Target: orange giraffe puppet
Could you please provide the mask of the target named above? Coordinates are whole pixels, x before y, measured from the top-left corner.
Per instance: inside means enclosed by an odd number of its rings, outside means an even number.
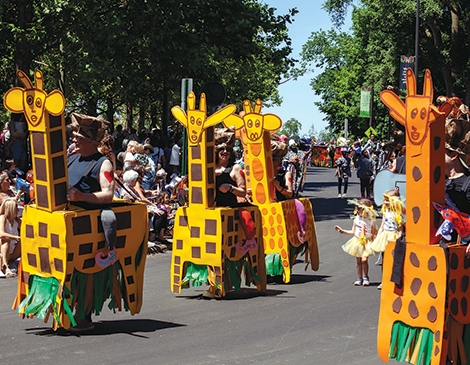
[[[394,259],[398,260],[398,252],[402,250],[403,245],[393,242],[387,245],[384,258],[382,295],[381,300],[378,334],[378,352],[383,362],[393,358],[399,361],[408,361],[413,364],[445,364],[448,355],[456,363],[459,355],[462,364],[467,363],[462,337],[463,325],[470,322],[465,292],[468,288],[468,275],[463,269],[469,265],[464,256],[465,248],[457,247],[450,247],[448,262],[435,234],[441,222],[441,217],[438,211],[434,209],[432,202],[443,203],[445,198],[444,133],[445,119],[450,110],[450,104],[444,104],[438,110],[433,104],[433,86],[430,70],[425,71],[423,95],[417,94],[415,76],[410,67],[406,74],[408,94],[404,102],[393,92],[386,90],[381,93],[381,99],[390,109],[390,113],[397,121],[405,126],[407,135],[406,174],[406,202],[408,215],[407,220],[405,253],[403,259],[403,277],[391,281]],[[449,268],[449,279],[446,272],[447,264]]]
[[[216,296],[224,296],[232,287],[239,288],[239,278],[230,277],[229,267],[247,262],[244,268],[249,268],[249,272],[244,274],[261,290],[265,290],[266,280],[264,261],[264,252],[260,245],[247,253],[240,251],[237,245],[247,239],[239,216],[248,212],[254,220],[256,233],[254,239],[258,242],[262,242],[261,216],[257,207],[244,207],[242,213],[238,208],[224,207],[215,207],[216,184],[215,179],[215,149],[214,126],[230,115],[235,111],[235,105],[229,105],[213,114],[206,119],[206,106],[205,93],[201,94],[200,107],[196,110],[196,97],[192,91],[187,98],[188,111],[186,112],[178,106],[172,108],[172,112],[175,117],[187,130],[188,137],[189,187],[189,206],[178,209],[175,219],[174,240],[171,273],[171,291],[179,295],[185,276],[195,268],[200,268],[204,271],[210,271],[208,277],[204,276],[204,281],[208,280],[212,286],[217,288],[215,292]]]
[[[291,269],[297,255],[305,245],[306,261],[310,263],[313,270],[318,270],[319,260],[314,219],[311,203],[306,199],[297,199],[305,210],[307,219],[305,227],[301,227],[297,214],[296,205],[294,200],[275,202],[274,172],[270,139],[270,132],[274,133],[283,125],[280,118],[273,114],[261,114],[262,101],[257,99],[253,107],[248,100],[244,101],[243,107],[244,109],[240,116],[233,114],[226,118],[223,123],[227,127],[234,125],[242,141],[244,149],[245,171],[247,186],[251,186],[253,201],[260,209],[262,216],[264,250],[267,257],[268,274],[282,274],[284,282],[289,282]],[[273,260],[280,263],[280,268],[271,270]]]

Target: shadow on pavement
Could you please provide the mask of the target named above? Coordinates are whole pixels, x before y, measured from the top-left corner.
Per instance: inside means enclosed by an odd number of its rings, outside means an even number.
[[[140,333],[151,332],[164,329],[186,326],[185,324],[147,319],[131,319],[127,320],[105,321],[94,322],[95,330],[81,333],[71,333],[62,328],[58,329],[57,331],[53,331],[52,328],[38,328],[24,329],[31,334],[42,336],[96,336],[116,334],[120,333],[123,334],[129,334],[138,337],[149,338],[140,334]]]
[[[215,299],[218,300],[234,300],[247,299],[266,296],[277,296],[288,292],[285,290],[279,290],[267,289],[266,291],[262,292],[254,288],[242,288],[236,291],[231,291],[227,293],[225,297],[221,299]],[[204,298],[201,293],[200,295],[182,296],[180,295],[176,298],[182,298],[192,300],[211,300],[206,298]]]
[[[330,278],[332,276],[326,275],[307,275],[291,274],[291,279],[289,283],[284,283],[281,276],[269,277],[268,280],[268,285],[274,284],[275,285],[291,285],[307,283],[312,282],[318,282],[325,281],[326,283],[326,279]]]

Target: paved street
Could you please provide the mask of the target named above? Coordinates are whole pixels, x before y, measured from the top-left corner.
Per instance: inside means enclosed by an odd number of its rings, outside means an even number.
[[[21,320],[11,308],[17,284],[15,279],[1,279],[0,284],[0,363],[5,364],[225,364],[313,364],[327,365],[381,364],[376,347],[376,340],[380,295],[377,287],[381,279],[381,268],[374,265],[376,257],[370,259],[371,287],[353,287],[356,278],[355,259],[342,251],[341,246],[350,236],[342,236],[332,228],[337,224],[346,229],[351,229],[353,207],[337,197],[337,184],[333,169],[309,168],[303,196],[311,199],[314,209],[320,256],[320,267],[318,271],[305,270],[303,260],[294,266],[291,284],[268,284],[268,291],[262,295],[253,288],[245,288],[239,292],[229,294],[225,300],[204,300],[200,297],[206,287],[186,289],[177,297],[170,290],[170,268],[171,252],[147,258],[143,306],[140,314],[133,317],[124,311],[114,315],[107,308],[95,321],[96,331],[91,334],[77,336],[61,331],[55,333],[39,319]],[[352,177],[348,197],[359,197],[358,178]]]

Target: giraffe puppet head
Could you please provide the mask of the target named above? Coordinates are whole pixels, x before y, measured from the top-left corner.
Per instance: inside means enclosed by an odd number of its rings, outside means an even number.
[[[269,131],[273,133],[279,129],[282,125],[281,119],[277,116],[273,114],[261,114],[262,103],[261,99],[257,99],[252,110],[251,104],[249,100],[245,100],[243,104],[244,114],[240,116],[233,114],[224,120],[224,125],[227,127],[234,125],[237,131],[245,127],[245,136],[249,144],[250,143],[262,143],[263,131]]]
[[[414,73],[412,69],[408,67],[406,74],[407,95],[405,98],[405,104],[392,90],[384,90],[379,97],[390,110],[390,115],[397,121],[405,126],[408,138],[408,142],[411,144],[408,148],[415,146],[420,147],[424,141],[428,133],[430,124],[441,116],[445,114],[433,105],[433,84],[430,69],[425,71],[423,95],[418,95],[416,89],[416,81]]]
[[[15,87],[11,89],[5,94],[4,101],[4,106],[13,113],[24,113],[29,125],[34,128],[40,125],[43,119],[45,109],[52,115],[57,116],[63,113],[65,106],[65,99],[61,91],[55,90],[48,94],[43,90],[44,84],[44,80],[41,71],[36,70],[34,74],[35,82],[35,88],[28,76],[23,72],[18,69],[17,75],[20,80],[24,84],[25,88]]]
[[[206,107],[206,98],[204,93],[201,94],[200,105],[200,110],[196,109],[196,97],[193,91],[187,96],[187,103],[188,107],[187,114],[180,106],[176,106],[171,109],[173,116],[187,129],[189,144],[189,146],[194,146],[198,144],[201,138],[202,132],[209,127],[219,123],[233,113],[236,109],[235,105],[229,105],[218,111],[206,119],[207,108]]]

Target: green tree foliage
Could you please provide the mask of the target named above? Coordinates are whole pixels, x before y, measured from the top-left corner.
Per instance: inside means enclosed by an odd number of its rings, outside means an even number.
[[[323,71],[312,79],[312,88],[323,99],[318,104],[321,111],[326,114],[330,127],[337,132],[341,131],[344,118],[348,116],[351,133],[361,137],[370,124],[368,118],[358,118],[359,111],[360,91],[362,86],[374,88],[373,105],[374,127],[381,138],[386,138],[394,122],[388,116],[388,109],[380,102],[379,93],[389,85],[398,86],[399,70],[399,59],[401,55],[414,55],[415,43],[415,30],[416,2],[403,0],[362,0],[352,11],[352,27],[347,33],[336,30],[314,32],[304,47],[303,54],[304,70],[311,64],[323,67]],[[422,92],[424,69],[430,69],[433,77],[435,95],[459,96],[466,104],[470,104],[470,2],[463,0],[454,1],[434,0],[421,1],[420,10],[418,92]],[[323,6],[329,13],[335,25],[343,24],[347,8],[353,3],[349,0],[327,0]],[[348,106],[344,105],[346,98]]]
[[[295,136],[293,135],[298,135],[302,126],[302,125],[298,120],[294,118],[290,118],[290,119],[283,123],[282,127],[281,128],[278,132],[275,132],[279,135],[285,135],[288,137]]]
[[[227,87],[228,102],[241,104],[244,99],[261,99],[268,103],[280,104],[277,88],[282,77],[289,72],[295,61],[290,57],[291,41],[287,33],[287,26],[297,11],[293,8],[286,15],[276,16],[273,9],[259,1],[247,0],[149,0],[145,1],[137,0],[8,0],[0,3],[0,20],[1,50],[0,73],[4,81],[1,85],[3,93],[14,84],[14,72],[17,67],[31,73],[37,67],[43,71],[49,89],[60,88],[66,96],[68,111],[79,111],[94,115],[105,115],[110,121],[116,116],[125,116],[130,124],[138,114],[148,124],[166,125],[170,106],[180,103],[180,84],[182,78],[192,77],[194,81],[194,90],[197,94],[204,83],[217,80]],[[26,22],[24,9],[30,10]]]

